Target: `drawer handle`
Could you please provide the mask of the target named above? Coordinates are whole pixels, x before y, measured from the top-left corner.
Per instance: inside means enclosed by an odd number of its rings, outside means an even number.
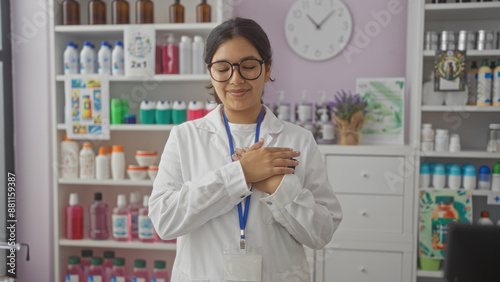
[[[360,213],[361,215],[366,217],[368,215],[367,211],[362,210]]]
[[[359,269],[360,272],[365,273],[367,272],[365,267],[363,266],[362,265]]]
[[[368,178],[369,176],[366,172],[362,172],[361,175],[363,178]]]

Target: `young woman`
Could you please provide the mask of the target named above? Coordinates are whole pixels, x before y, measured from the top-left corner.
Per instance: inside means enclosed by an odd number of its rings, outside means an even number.
[[[149,215],[160,237],[164,239],[178,238],[176,255],[171,281],[309,281],[309,269],[303,246],[319,250],[329,243],[342,218],[341,208],[327,177],[323,161],[312,134],[303,128],[277,119],[269,108],[261,104],[265,83],[269,81],[272,62],[271,48],[267,35],[255,21],[249,19],[235,18],[224,22],[213,30],[207,39],[205,58],[216,100],[220,105],[205,117],[176,126],[171,132],[163,152],[149,205]]]

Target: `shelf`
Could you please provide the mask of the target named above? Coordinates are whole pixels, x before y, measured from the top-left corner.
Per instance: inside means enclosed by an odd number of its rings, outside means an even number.
[[[418,269],[417,272],[417,276],[420,277],[438,278],[442,278],[444,277],[444,273],[442,270],[436,271],[426,271]]]
[[[165,125],[159,124],[113,124],[115,125],[110,125],[110,130],[113,131],[170,131],[176,125],[170,124]],[[61,123],[57,125],[57,130],[66,130],[66,125]]]
[[[391,155],[395,156],[408,155],[416,149],[409,146],[397,146],[367,145],[358,145],[354,146],[344,145],[319,145],[320,152],[323,154],[349,155]]]
[[[111,180],[113,179],[105,180],[92,180],[70,179],[59,179],[58,183],[60,184],[79,185],[90,185],[113,186],[143,186],[152,187],[153,183],[153,181],[149,179],[143,180],[132,180],[128,179],[122,180]]]
[[[163,23],[161,24],[145,24],[139,25],[135,24],[127,25],[57,25],[54,29],[56,33],[66,33],[72,36],[76,35],[81,36],[92,36],[99,35],[97,36],[108,35],[122,36],[126,26],[127,27],[135,27],[152,28],[158,31],[173,31],[186,32],[192,34],[206,33],[207,34],[220,23],[189,23],[177,24]]]
[[[500,106],[446,106],[439,106],[427,105],[423,105],[421,108],[423,112],[500,112]]]
[[[471,151],[449,152],[437,152],[434,151],[430,152],[421,152],[420,158],[421,157],[448,158],[466,158],[487,159],[500,159],[500,153],[494,153],[483,151]]]
[[[489,57],[500,56],[500,50],[496,49],[493,49],[489,50],[469,50],[466,52],[466,56],[469,57],[479,57],[477,58],[484,57]],[[435,51],[433,50],[424,50],[423,52],[423,56],[427,59],[434,59],[435,55]]]
[[[476,190],[478,189],[472,190],[466,190],[462,188],[457,190],[468,191],[470,191],[472,196],[488,197],[487,196],[493,191],[489,190]],[[421,188],[418,190],[429,191],[450,191],[452,190],[448,188],[444,189],[424,188]]]
[[[128,76],[109,76],[109,82],[138,82],[145,81],[149,82],[154,81],[161,82],[165,81],[166,82],[209,82],[211,77],[207,74],[203,75],[183,75],[177,74],[169,75],[165,75],[143,76],[138,77]],[[65,75],[56,75],[56,81],[61,82],[65,82]]]
[[[176,251],[176,244],[168,243],[145,243],[137,241],[129,242],[120,242],[112,240],[94,240],[88,239],[78,240],[74,240],[61,239],[59,242],[59,246],[76,247],[108,248],[124,249],[157,250],[163,250]]]
[[[425,21],[448,21],[471,20],[497,20],[500,13],[500,2],[483,3],[459,3],[437,4],[425,4]]]

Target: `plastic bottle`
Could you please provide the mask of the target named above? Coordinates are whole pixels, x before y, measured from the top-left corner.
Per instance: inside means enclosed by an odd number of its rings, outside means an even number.
[[[113,180],[123,180],[125,177],[125,159],[124,150],[122,145],[113,145],[112,149],[111,160],[111,169]]]
[[[190,101],[188,105],[187,114],[187,120],[194,120],[200,118],[202,118],[204,114],[204,107],[203,102],[199,101]]]
[[[150,0],[138,0],[136,3],[136,23],[139,24],[153,24],[154,22],[154,3]]]
[[[461,185],[461,169],[459,165],[457,164],[452,164],[449,169],[448,178],[448,182],[447,180],[448,186],[449,188],[455,190],[459,189]]]
[[[192,73],[195,74],[204,74],[207,72],[206,67],[203,56],[205,47],[204,48],[205,45],[202,37],[197,35],[198,36],[194,36],[194,39],[192,45]]]
[[[130,24],[130,10],[129,3],[125,0],[114,0],[112,3],[112,24]]]
[[[175,39],[173,34],[169,34],[166,39],[164,44],[162,48],[162,74],[179,74],[179,46],[175,43]]]
[[[432,219],[432,234],[436,234],[437,237],[436,240],[432,240],[432,248],[436,250],[444,250],[446,247],[446,239],[448,230],[447,225],[451,222],[457,222],[459,218],[458,211],[454,207],[454,198],[451,196],[436,196],[435,203],[436,201],[436,208],[432,211],[431,215]]]
[[[500,162],[498,162],[494,164],[492,169],[491,184],[491,190],[494,191],[500,191]]]
[[[147,269],[146,268],[146,261],[142,259],[136,259],[134,262],[134,267],[132,277],[132,281],[135,282],[145,282],[150,281],[149,278],[149,273]]]
[[[125,259],[123,258],[114,258],[113,262],[113,266],[111,271],[111,275],[110,282],[129,282],[129,276],[127,272],[127,270],[125,266]]]
[[[461,151],[460,138],[458,134],[451,134],[450,140],[449,151],[452,152],[457,152]]]
[[[444,129],[436,129],[435,144],[435,151],[440,152],[448,152],[449,150],[449,139],[448,130]]]
[[[476,171],[475,167],[471,165],[467,165],[464,170],[463,185],[466,190],[472,190],[476,189],[476,179],[477,179],[476,175]]]
[[[139,210],[138,222],[139,232],[138,236],[140,241],[149,243],[154,242],[157,240],[157,236],[151,220],[148,215],[149,211],[148,206],[149,198],[148,194],[143,197],[143,205]]]
[[[495,106],[500,106],[500,59],[499,59],[496,67],[493,71],[493,81],[492,100],[492,105]]]
[[[64,67],[64,74],[78,74],[79,70],[79,56],[76,45],[72,42],[70,41],[68,42],[67,43],[66,48],[63,55]]]
[[[140,197],[141,197],[140,193],[136,191],[137,192],[134,192],[130,193],[129,200],[128,211],[130,215],[131,219],[131,236],[133,239],[137,239],[139,230],[138,224],[139,210],[141,208],[140,201]]]
[[[99,154],[96,158],[95,160],[96,164],[96,179],[102,180],[111,178],[110,177],[109,168],[109,159],[106,155],[106,150],[104,146],[101,146],[99,150]]]
[[[123,194],[119,194],[117,198],[117,207],[113,208],[112,221],[112,232],[113,236],[112,236],[115,241],[130,241],[131,239],[130,228],[131,224],[130,215],[126,206],[126,196]]]
[[[205,104],[204,115],[206,115],[212,111],[218,106],[217,102],[213,101],[207,101]]]
[[[480,225],[492,226],[494,225],[493,221],[489,218],[489,212],[487,211],[481,211],[481,217],[478,219],[477,224]]]
[[[80,9],[79,4],[77,1],[73,0],[64,0],[62,3],[62,24],[65,25],[80,25]]]
[[[434,149],[434,131],[432,128],[432,124],[428,123],[424,123],[423,125],[422,123],[421,138],[421,149],[423,152],[427,152],[435,150]]]
[[[83,74],[93,74],[94,72],[95,67],[93,57],[92,44],[88,41],[84,41],[82,50],[80,52],[80,73]]]
[[[103,1],[99,0],[90,0],[88,9],[89,21],[88,21],[90,25],[106,24],[106,5]]]
[[[95,164],[94,160],[95,156],[93,151],[89,142],[85,142],[79,155],[80,165],[80,179],[94,179],[95,177]]]
[[[98,257],[92,257],[91,262],[91,264],[87,281],[92,282],[104,282],[106,277],[105,274],[104,269],[102,265],[102,258]]]
[[[433,187],[436,189],[442,189],[445,187],[446,179],[446,171],[444,165],[440,164],[436,164],[434,167],[432,183],[433,183]]]
[[[68,259],[68,264],[65,275],[65,282],[86,282],[82,279],[84,279],[84,277],[82,269],[80,265],[80,258],[77,256],[70,256]]]
[[[89,210],[90,214],[89,233],[89,238],[96,240],[104,240],[108,239],[109,235],[108,222],[109,211],[107,203],[102,202],[102,193],[96,192],[94,195],[94,202],[90,205]]]
[[[155,124],[156,122],[155,118],[156,114],[156,103],[153,101],[142,101],[140,105],[140,118],[141,124]]]
[[[83,275],[84,281],[83,279],[84,282],[87,281],[88,274],[90,267],[91,263],[91,259],[93,255],[93,251],[90,249],[85,249],[81,251],[81,255],[82,257],[80,261],[80,263]]]
[[[196,6],[196,21],[200,23],[203,22],[211,22],[211,6],[207,4],[207,0],[202,0],[200,4]]]
[[[425,105],[443,105],[445,97],[445,92],[441,91],[435,91],[434,88],[434,74],[432,71],[428,79],[424,82],[422,90],[423,94],[422,95],[422,104]]]
[[[192,74],[192,39],[188,36],[181,36],[181,40],[179,44],[179,73],[182,74]]]
[[[111,47],[109,43],[105,41],[102,41],[100,51],[99,49],[98,56],[98,73],[101,74],[111,74]]]
[[[488,143],[487,141],[486,151],[489,152],[496,152],[500,151],[500,124],[489,124]]]
[[[120,41],[115,41],[115,45],[112,52],[112,75],[121,76],[125,75],[124,74],[124,54],[123,43]]]
[[[158,101],[156,104],[156,120],[158,124],[171,124],[172,122],[172,102],[170,101]]]
[[[488,190],[490,189],[491,181],[491,172],[489,167],[485,165],[484,165],[480,167],[478,171],[478,189],[483,190]]]
[[[313,112],[312,108],[312,104],[306,102],[307,100],[307,91],[303,90],[302,95],[301,103],[298,104],[296,108],[296,120],[299,122],[311,122],[312,120]]]
[[[78,179],[79,151],[79,147],[78,143],[71,139],[69,139],[65,134],[65,139],[61,143],[61,178],[66,179]]]
[[[491,95],[492,75],[492,71],[488,65],[488,60],[484,59],[481,66],[478,71],[478,75],[477,98],[477,106],[491,106]]]
[[[170,6],[169,9],[169,17],[170,23],[184,23],[184,15],[185,11],[184,6],[183,7],[180,3],[180,0],[175,0],[175,3]]]
[[[78,197],[78,193],[70,193],[69,204],[65,208],[65,238],[73,240],[83,239],[83,207],[79,204]]]
[[[186,105],[184,101],[175,101],[173,105],[172,118],[174,124],[180,124],[186,121],[187,119],[187,110]]]
[[[170,282],[169,274],[167,270],[166,269],[166,262],[163,260],[157,260],[155,261],[154,262],[154,268],[151,277],[151,282]]]
[[[115,252],[113,251],[104,251],[103,254],[104,259],[103,260],[103,266],[106,277],[106,281],[110,281],[112,268],[113,268],[113,263],[115,255]]]
[[[477,103],[477,80],[478,70],[477,65],[475,61],[473,61],[469,69],[467,76],[468,96],[468,100],[467,105],[476,105]]]
[[[279,103],[278,103],[276,116],[280,119],[284,121],[290,121],[291,114],[290,111],[290,105],[289,103],[285,103],[285,98],[284,91],[279,91]]]
[[[421,189],[426,189],[430,187],[430,169],[428,164],[426,163],[421,163],[420,166],[420,178],[419,185]]]

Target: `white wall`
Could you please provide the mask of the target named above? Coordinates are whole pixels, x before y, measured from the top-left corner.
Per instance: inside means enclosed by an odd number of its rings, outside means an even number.
[[[28,243],[31,247],[30,254],[32,258],[29,262],[25,261],[25,249],[18,253],[18,277],[20,281],[53,281],[53,245],[51,209],[52,205],[51,165],[50,120],[49,47],[49,16],[47,12],[48,0],[16,0],[11,2],[11,20],[12,28],[11,39],[13,55],[14,128],[16,184],[17,190],[18,242]]]

